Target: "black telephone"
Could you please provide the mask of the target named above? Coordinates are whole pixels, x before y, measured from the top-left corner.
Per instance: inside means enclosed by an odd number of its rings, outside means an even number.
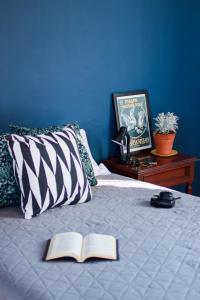
[[[175,204],[175,200],[176,200],[182,197],[173,198],[173,193],[167,191],[163,191],[158,195],[154,195],[151,199],[151,203],[150,201],[151,206],[163,208],[172,208]]]

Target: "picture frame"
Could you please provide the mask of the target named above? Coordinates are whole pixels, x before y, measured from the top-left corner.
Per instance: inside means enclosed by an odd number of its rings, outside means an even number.
[[[149,102],[149,96],[147,90],[141,90],[139,91],[132,91],[117,93],[113,93],[113,98],[116,118],[117,124],[117,129],[119,130],[121,126],[127,127],[128,132],[130,136],[130,154],[134,155],[137,154],[146,152],[152,148],[152,139],[151,120]],[[122,156],[126,156],[126,147],[124,144],[121,148],[121,152]]]

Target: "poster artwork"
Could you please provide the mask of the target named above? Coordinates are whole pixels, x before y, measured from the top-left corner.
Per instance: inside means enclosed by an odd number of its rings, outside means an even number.
[[[132,95],[119,97],[117,100],[118,113],[119,121],[119,127],[124,125],[127,129],[130,135],[131,140],[130,141],[130,150],[134,151],[146,149],[151,147],[151,140],[147,108],[145,94],[139,95]],[[124,153],[126,150],[124,146]]]

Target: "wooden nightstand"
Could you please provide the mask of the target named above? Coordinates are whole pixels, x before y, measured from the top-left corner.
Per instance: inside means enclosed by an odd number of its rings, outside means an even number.
[[[153,156],[150,154],[143,154],[135,156],[141,161],[147,157],[154,157],[157,161],[157,165],[153,166],[142,166],[136,167],[128,165],[124,165],[120,162],[120,158],[111,158],[103,162],[106,166],[111,172],[126,176],[143,181],[166,187],[170,187],[181,184],[186,184],[186,193],[192,194],[192,185],[194,177],[194,163],[196,158],[192,157],[182,154],[178,154],[174,156],[170,157],[163,157]]]

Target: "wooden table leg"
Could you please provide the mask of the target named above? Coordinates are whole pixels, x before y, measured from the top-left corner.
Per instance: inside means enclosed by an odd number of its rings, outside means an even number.
[[[192,183],[187,183],[186,186],[186,193],[188,194],[192,194]]]

